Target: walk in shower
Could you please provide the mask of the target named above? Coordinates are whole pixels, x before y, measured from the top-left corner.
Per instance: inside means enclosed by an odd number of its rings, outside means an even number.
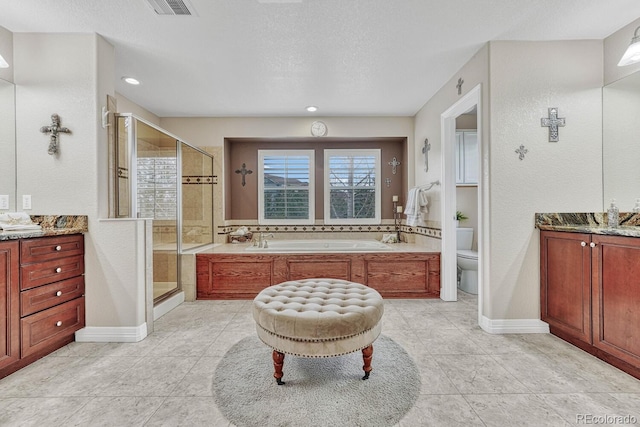
[[[112,204],[115,218],[149,218],[153,220],[153,299],[155,305],[181,291],[180,276],[180,254],[185,250],[213,242],[213,156],[183,141],[163,129],[130,114],[116,115],[115,143],[112,155],[114,160],[112,167],[114,196]]]

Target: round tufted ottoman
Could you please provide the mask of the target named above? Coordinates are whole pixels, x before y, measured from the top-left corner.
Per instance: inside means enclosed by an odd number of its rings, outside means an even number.
[[[253,304],[253,313],[258,336],[265,344],[273,348],[274,376],[278,384],[282,385],[284,354],[306,357],[329,357],[342,355],[362,350],[364,362],[365,380],[370,376],[373,348],[372,344],[381,332],[381,318],[384,310],[382,296],[373,289],[358,283],[335,279],[314,279],[316,278],[284,282],[264,289],[255,298]]]

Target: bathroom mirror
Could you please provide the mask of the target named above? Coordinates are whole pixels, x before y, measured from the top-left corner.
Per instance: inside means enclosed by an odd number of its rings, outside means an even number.
[[[605,212],[612,199],[616,199],[617,204],[621,212],[629,212],[633,209],[636,199],[640,198],[640,71],[611,83],[603,88],[603,208]]]
[[[0,211],[16,211],[16,165],[15,110],[15,87],[13,83],[0,79]]]

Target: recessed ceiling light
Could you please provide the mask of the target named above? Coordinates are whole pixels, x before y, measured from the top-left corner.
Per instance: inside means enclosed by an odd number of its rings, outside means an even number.
[[[314,106],[307,106],[306,109],[308,112],[316,112],[318,109],[318,107]]]
[[[122,77],[122,80],[129,84],[134,85],[139,85],[140,83],[138,80],[132,77]]]

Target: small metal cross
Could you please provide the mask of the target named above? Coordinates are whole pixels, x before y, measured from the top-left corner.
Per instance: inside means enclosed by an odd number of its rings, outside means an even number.
[[[246,184],[245,176],[248,174],[252,174],[254,172],[251,170],[246,169],[246,164],[244,163],[243,162],[242,167],[243,168],[235,170],[236,175],[237,174],[241,174],[242,176],[242,186],[245,186]]]
[[[392,181],[391,178],[386,178],[385,181],[387,187],[390,187]]]
[[[50,137],[50,141],[48,149],[48,155],[55,155],[58,151],[58,135],[60,132],[65,133],[72,133],[68,128],[60,126],[60,118],[56,113],[51,115],[52,124],[49,126],[42,126],[39,130],[43,133],[51,133]]]
[[[524,159],[526,153],[528,153],[528,149],[525,148],[524,145],[520,145],[519,149],[515,150],[515,152],[519,154],[519,159],[522,160]]]
[[[425,172],[428,172],[428,167],[429,169],[428,162],[428,151],[430,151],[431,147],[430,142],[429,144],[428,139],[429,138],[425,139],[423,148],[422,149],[422,153],[424,154],[425,158]]]
[[[465,81],[461,78],[459,78],[456,86],[458,95],[460,95],[461,94],[462,86],[464,82]]]
[[[395,175],[397,172],[397,166],[401,164],[401,162],[397,161],[397,157],[393,157],[392,161],[388,162],[388,164],[392,166],[392,173]]]
[[[549,127],[549,142],[558,142],[559,138],[559,134],[558,127],[565,127],[565,118],[558,118],[558,108],[553,107],[548,109],[549,118],[541,118],[541,126],[545,127]]]

